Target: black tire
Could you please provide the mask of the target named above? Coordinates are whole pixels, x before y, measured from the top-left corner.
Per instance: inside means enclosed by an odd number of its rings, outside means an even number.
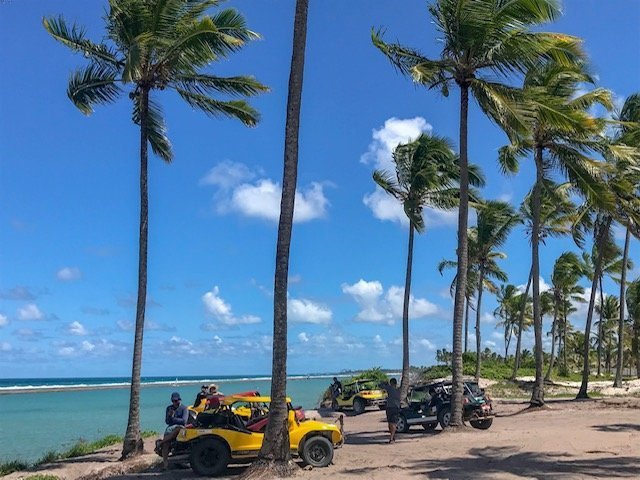
[[[331,405],[332,410],[335,411],[340,411],[341,409],[341,407],[339,405],[337,400],[335,399],[333,399]]]
[[[485,430],[491,427],[493,420],[492,418],[488,418],[490,419],[485,419],[471,420],[470,423],[472,427],[478,429]]]
[[[426,423],[422,425],[423,427],[426,431],[430,431],[435,430],[438,424],[437,422],[433,423]]]
[[[317,435],[307,439],[304,443],[301,454],[301,457],[305,464],[315,467],[326,467],[332,462],[334,451],[332,443],[325,437]]]
[[[444,429],[449,425],[451,417],[451,410],[449,406],[440,409],[438,413],[438,421],[443,429]]]
[[[364,400],[358,397],[356,397],[353,402],[353,408],[354,414],[358,415],[364,412],[365,408],[365,404]]]
[[[196,474],[203,476],[215,476],[220,474],[225,471],[230,459],[229,451],[226,445],[221,441],[214,438],[206,438],[196,442],[192,447],[189,458],[191,467]]]
[[[379,407],[378,408],[381,410],[386,410],[386,405],[382,404],[381,404],[377,406]]]
[[[398,418],[397,424],[396,424],[398,432],[405,433],[409,432],[410,426],[407,421],[406,415],[400,414]]]

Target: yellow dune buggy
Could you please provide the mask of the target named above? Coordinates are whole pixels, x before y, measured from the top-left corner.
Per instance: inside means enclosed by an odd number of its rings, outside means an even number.
[[[270,403],[270,397],[245,397],[233,396],[224,399],[220,408],[214,412],[204,412],[199,414],[195,425],[181,430],[177,438],[176,450],[187,453],[191,467],[196,474],[204,476],[213,476],[221,474],[230,463],[242,463],[256,457],[261,447],[268,418],[264,407]],[[287,399],[289,414],[288,420],[291,454],[299,457],[307,464],[317,467],[324,467],[329,465],[333,459],[334,449],[340,447],[344,441],[342,430],[336,425],[308,419],[302,420],[298,419],[289,399]],[[239,408],[252,410],[247,422],[236,412]]]
[[[363,413],[367,406],[376,406],[383,410],[386,406],[387,393],[378,387],[376,381],[367,379],[361,379],[344,385],[341,393],[332,399],[332,410],[339,411],[345,408],[351,408],[356,415]]]

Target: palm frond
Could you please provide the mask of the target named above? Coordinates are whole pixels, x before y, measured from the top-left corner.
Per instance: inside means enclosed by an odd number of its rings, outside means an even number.
[[[87,115],[93,113],[93,106],[97,104],[108,104],[115,101],[122,91],[118,83],[118,79],[114,70],[111,65],[105,64],[91,63],[83,69],[78,70],[71,75],[68,86],[67,94],[70,99],[78,109]]]
[[[260,118],[259,113],[246,102],[241,100],[229,101],[217,101],[207,96],[189,92],[178,88],[176,90],[181,97],[190,105],[213,117],[224,116],[237,119],[246,125],[252,127],[256,125]]]

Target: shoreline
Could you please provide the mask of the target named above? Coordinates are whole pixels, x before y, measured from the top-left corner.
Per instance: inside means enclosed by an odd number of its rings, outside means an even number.
[[[48,385],[18,386],[0,387],[0,396],[6,395],[61,392],[69,392],[101,390],[127,389],[131,387],[131,382],[119,382],[115,383],[91,384],[65,385]],[[242,383],[260,381],[271,382],[271,376],[261,376],[259,377],[252,377],[212,379],[207,378],[171,381],[154,381],[141,383],[141,388],[166,387],[177,387],[216,383],[218,384],[231,383]],[[294,375],[287,377],[287,381],[294,381],[318,379],[329,379],[335,376],[344,377],[344,375],[334,374],[323,374],[321,375]]]

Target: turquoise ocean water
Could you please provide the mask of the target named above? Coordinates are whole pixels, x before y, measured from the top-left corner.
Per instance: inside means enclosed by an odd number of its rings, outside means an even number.
[[[55,379],[0,379],[0,461],[19,459],[30,462],[35,461],[51,450],[64,451],[80,439],[92,441],[110,434],[124,435],[127,420],[129,396],[128,378],[59,378]],[[184,404],[192,404],[202,384],[216,383],[224,394],[229,394],[257,389],[263,395],[270,395],[270,381],[268,377],[178,377],[144,377],[141,393],[141,427],[145,430],[164,431],[164,412],[173,391],[180,391]],[[300,405],[307,409],[315,408],[331,381],[331,375],[289,377],[287,391],[294,405]],[[27,390],[27,393],[16,393],[17,390]]]

